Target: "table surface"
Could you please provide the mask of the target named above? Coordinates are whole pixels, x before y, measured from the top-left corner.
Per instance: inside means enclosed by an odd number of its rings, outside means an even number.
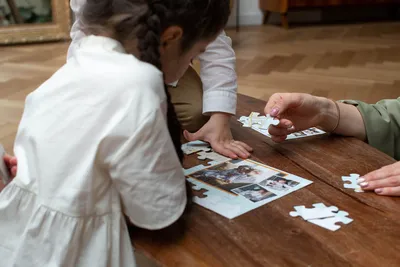
[[[381,167],[396,162],[392,158],[356,139],[328,135],[288,141],[282,144],[275,144],[268,138],[248,128],[243,128],[239,122],[232,120],[232,131],[235,139],[246,142],[254,148],[253,159],[282,170],[313,181],[313,184],[249,212],[232,220],[227,219],[215,213],[195,204],[182,222],[172,230],[154,232],[136,229],[132,234],[133,245],[140,251],[163,266],[243,266],[248,267],[259,266],[400,266],[400,198],[394,198],[378,196],[373,193],[356,193],[349,189],[344,189],[341,176],[356,173],[364,174]],[[335,206],[342,210],[347,211],[354,220],[351,224],[342,226],[339,230],[333,232],[307,222],[298,217],[294,218],[289,215],[295,205],[304,205],[308,207],[317,202]],[[262,113],[265,102],[239,94],[237,116],[248,115],[252,110]],[[186,160],[185,167],[190,167],[201,163],[192,157]]]

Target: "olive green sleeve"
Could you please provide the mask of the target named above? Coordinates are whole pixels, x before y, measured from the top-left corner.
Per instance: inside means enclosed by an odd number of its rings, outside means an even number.
[[[341,101],[341,102],[357,106],[363,118],[365,126],[368,142],[370,145],[389,155],[397,160],[400,160],[400,97],[396,99],[392,99],[382,100],[375,104],[369,104],[359,101],[349,100]]]

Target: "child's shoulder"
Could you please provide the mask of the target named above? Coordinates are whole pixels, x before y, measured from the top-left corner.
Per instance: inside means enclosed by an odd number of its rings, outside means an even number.
[[[165,89],[162,72],[150,64],[140,61],[133,57],[129,57],[124,63],[124,67],[117,73],[113,79],[114,87],[119,94],[123,94],[141,101],[144,101],[158,105],[166,99]]]
[[[119,42],[109,38],[96,36],[89,36],[81,41],[80,46],[76,52],[74,58],[70,60],[72,69],[76,72],[80,72],[79,76],[83,76],[83,79],[87,81],[91,84],[94,83],[105,90],[116,93],[144,94],[155,95],[165,99],[163,76],[162,72],[152,65],[142,61],[132,55],[126,53]]]
[[[163,75],[162,72],[152,65],[145,62],[141,61],[130,55],[126,55],[127,59],[124,63],[124,67],[119,74],[120,78],[122,79],[127,83],[137,86],[144,87],[153,91],[163,91],[164,89]]]

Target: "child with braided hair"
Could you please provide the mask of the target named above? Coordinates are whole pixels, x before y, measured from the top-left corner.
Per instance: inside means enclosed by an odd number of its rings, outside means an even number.
[[[187,201],[185,179],[180,162],[182,155],[180,148],[180,127],[165,84],[177,80],[188,67],[192,59],[202,52],[221,32],[229,18],[229,0],[88,0],[81,15],[86,35],[79,44],[73,56],[53,76],[27,97],[23,116],[20,123],[13,151],[18,159],[18,171],[15,178],[0,192],[0,257],[2,266],[135,266],[135,259],[125,220],[125,216],[137,227],[153,230],[165,228],[177,221],[183,214]]]
[[[236,58],[234,50],[232,48],[232,39],[222,31],[217,38],[210,43],[203,52],[198,55],[196,62],[196,71],[192,65],[173,82],[168,84],[168,89],[171,95],[171,101],[175,108],[178,119],[182,125],[184,136],[187,141],[202,140],[208,142],[213,150],[225,156],[233,158],[248,158],[252,150],[246,143],[233,139],[229,121],[236,112],[237,88],[237,77],[235,69]],[[71,35],[72,41],[68,51],[67,59],[72,58],[79,44],[85,35],[82,13],[86,0],[70,0],[70,5],[74,15],[75,21],[71,30]],[[230,0],[231,4],[234,0]]]

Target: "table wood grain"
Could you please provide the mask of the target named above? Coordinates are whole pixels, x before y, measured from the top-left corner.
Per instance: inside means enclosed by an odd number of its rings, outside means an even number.
[[[248,128],[244,128],[236,121],[232,119],[232,129],[234,137],[249,144],[254,148],[253,159],[274,167],[313,181],[313,184],[249,212],[232,220],[227,219],[194,203],[191,211],[180,224],[171,232],[152,232],[138,229],[132,230],[133,244],[137,249],[163,266],[238,266],[242,267],[269,266],[400,266],[400,198],[395,198],[378,196],[373,193],[356,193],[349,189],[344,189],[341,176],[356,173],[364,174],[381,167],[396,162],[392,158],[356,139],[328,135],[288,141],[282,144],[275,144],[268,138]],[[294,205],[303,205],[310,206],[318,202],[322,202],[348,212],[354,221],[335,232],[330,231],[289,215]],[[265,102],[239,94],[237,116],[247,115],[252,111],[263,112]],[[185,168],[201,163],[193,156],[186,159]]]

